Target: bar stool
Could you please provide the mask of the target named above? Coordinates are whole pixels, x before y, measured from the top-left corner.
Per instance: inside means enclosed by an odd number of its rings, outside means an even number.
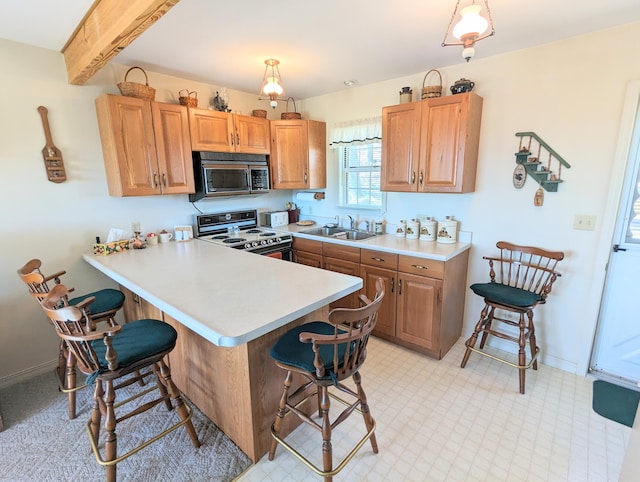
[[[191,419],[192,411],[184,402],[179,391],[171,379],[171,372],[164,359],[174,348],[177,340],[177,333],[173,327],[159,320],[147,319],[132,321],[123,325],[107,326],[102,329],[91,330],[87,314],[73,306],[60,306],[59,302],[67,295],[68,289],[62,284],[55,286],[44,299],[41,305],[55,328],[58,335],[66,344],[77,360],[77,367],[88,376],[89,383],[95,383],[93,411],[86,427],[92,450],[99,464],[106,467],[107,482],[116,482],[116,464],[136,453],[171,432],[184,425],[195,448],[200,448],[200,443]],[[116,426],[132,416],[138,416],[163,402],[168,410],[175,408],[180,420],[157,435],[143,441],[136,447],[124,454],[118,455]],[[117,390],[134,384],[129,382],[137,377],[121,380],[149,366],[157,380],[158,397],[150,401],[146,399],[126,413],[121,414],[116,411],[155,389],[142,389],[134,396],[116,403]],[[103,416],[105,433],[103,456],[100,449],[100,427]],[[134,440],[140,434],[129,434]],[[119,384],[113,383],[120,380]]]
[[[519,369],[519,387],[521,395],[525,393],[525,370],[531,367],[537,371],[537,358],[539,354],[539,348],[537,344],[533,319],[533,309],[539,304],[545,303],[555,281],[562,275],[555,270],[557,265],[564,257],[564,253],[536,247],[521,246],[500,240],[497,244],[500,251],[499,257],[482,257],[489,261],[490,283],[475,283],[469,287],[475,294],[483,297],[485,304],[473,333],[466,343],[466,350],[460,366],[465,367],[472,351]],[[518,344],[517,364],[506,359],[484,351],[488,334]],[[507,332],[497,329],[494,320],[518,329]],[[505,312],[516,313],[518,322],[505,318]],[[479,349],[475,347],[478,336],[482,333]],[[526,350],[527,342],[529,346],[530,356],[527,362]]]
[[[112,289],[104,289],[69,299],[67,294],[61,301],[63,304],[75,306],[85,312],[93,330],[98,323],[105,322],[113,327],[116,323],[113,316],[124,306],[125,296],[120,290]],[[68,395],[68,414],[70,419],[74,419],[76,415],[76,391],[84,388],[87,384],[77,385],[75,363],[75,357],[68,350],[65,342],[61,341],[59,350],[58,365],[56,373],[60,390]],[[17,270],[17,274],[27,286],[30,294],[40,303],[47,295],[52,287],[60,284],[60,278],[67,271],[60,271],[47,276],[42,273],[40,269],[42,264],[39,259],[31,259],[21,268]],[[67,291],[72,292],[73,287]]]
[[[301,325],[288,331],[273,346],[270,353],[276,364],[287,372],[276,418],[271,428],[273,439],[268,458],[274,460],[276,448],[280,444],[326,481],[331,481],[333,476],[342,470],[364,444],[369,439],[374,453],[378,453],[375,431],[375,422],[370,413],[365,393],[362,388],[359,370],[366,358],[369,335],[375,326],[380,305],[384,297],[384,284],[382,278],[376,281],[376,296],[372,302],[363,295],[359,295],[364,306],[356,309],[338,308],[329,312],[329,322],[316,321]],[[280,434],[284,417],[292,413],[322,433],[323,469],[318,468],[283,439]],[[332,453],[332,431],[354,411],[360,412],[364,419],[366,433],[346,457],[334,469]],[[314,420],[298,407],[313,397],[317,397],[320,423]],[[331,424],[329,416],[330,397],[344,403],[346,407]],[[294,373],[302,374],[308,380],[289,394]],[[350,403],[329,392],[331,386],[356,399]],[[352,390],[341,382],[349,377],[353,378],[357,391]]]

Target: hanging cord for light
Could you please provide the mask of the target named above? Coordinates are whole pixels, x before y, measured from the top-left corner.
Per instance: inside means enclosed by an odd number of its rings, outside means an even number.
[[[480,0],[482,3],[477,5],[475,0],[469,5],[459,10],[460,0],[458,0],[448,26],[442,43],[442,47],[449,46],[463,46],[462,56],[467,62],[474,56],[475,52],[474,46],[476,42],[482,40],[495,34],[491,13],[488,4],[488,0]],[[453,22],[458,12],[463,17],[452,28]],[[450,34],[461,42],[448,43],[447,40]],[[486,18],[480,15],[483,5],[486,11]],[[482,34],[490,28],[489,34],[484,35]]]

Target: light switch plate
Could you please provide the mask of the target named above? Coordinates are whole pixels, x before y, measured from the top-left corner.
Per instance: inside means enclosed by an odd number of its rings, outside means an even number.
[[[574,229],[579,230],[583,230],[592,231],[595,229],[596,217],[595,215],[576,215],[574,221]]]

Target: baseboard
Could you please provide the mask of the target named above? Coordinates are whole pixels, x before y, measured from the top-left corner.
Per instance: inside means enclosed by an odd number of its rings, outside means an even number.
[[[550,355],[544,351],[544,347],[540,347],[540,353],[538,357],[538,361],[543,364],[552,367],[577,375],[584,376],[584,374],[578,374],[576,364],[560,358]],[[490,347],[512,354],[517,353],[517,345],[504,340],[501,340],[495,337],[490,337],[487,342]],[[478,342],[476,346],[479,346],[479,340]],[[527,346],[527,354],[528,352],[528,344]]]
[[[37,376],[50,371],[53,372],[58,364],[58,358],[13,374],[0,378],[0,389],[2,389]]]

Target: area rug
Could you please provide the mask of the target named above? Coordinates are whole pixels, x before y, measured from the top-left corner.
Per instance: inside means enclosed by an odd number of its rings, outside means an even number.
[[[91,389],[78,391],[78,417],[74,420],[68,420],[66,395],[59,392],[55,378],[51,372],[1,390],[0,397],[5,429],[0,435],[0,481],[22,482],[45,481],[99,481],[105,479],[105,471],[96,461],[91,451],[85,428],[91,409]],[[118,482],[131,481],[231,481],[251,465],[250,459],[221,431],[190,402],[193,412],[192,420],[202,445],[198,450],[194,448],[184,428],[180,428],[117,465]],[[163,403],[151,410],[119,425],[118,451],[123,454],[147,435],[158,433],[175,422],[177,414],[168,413]],[[118,396],[124,399],[123,391]]]
[[[627,426],[632,427],[640,398],[640,392],[623,387],[601,380],[596,380],[593,384],[593,392],[592,407],[594,411],[602,416]]]

